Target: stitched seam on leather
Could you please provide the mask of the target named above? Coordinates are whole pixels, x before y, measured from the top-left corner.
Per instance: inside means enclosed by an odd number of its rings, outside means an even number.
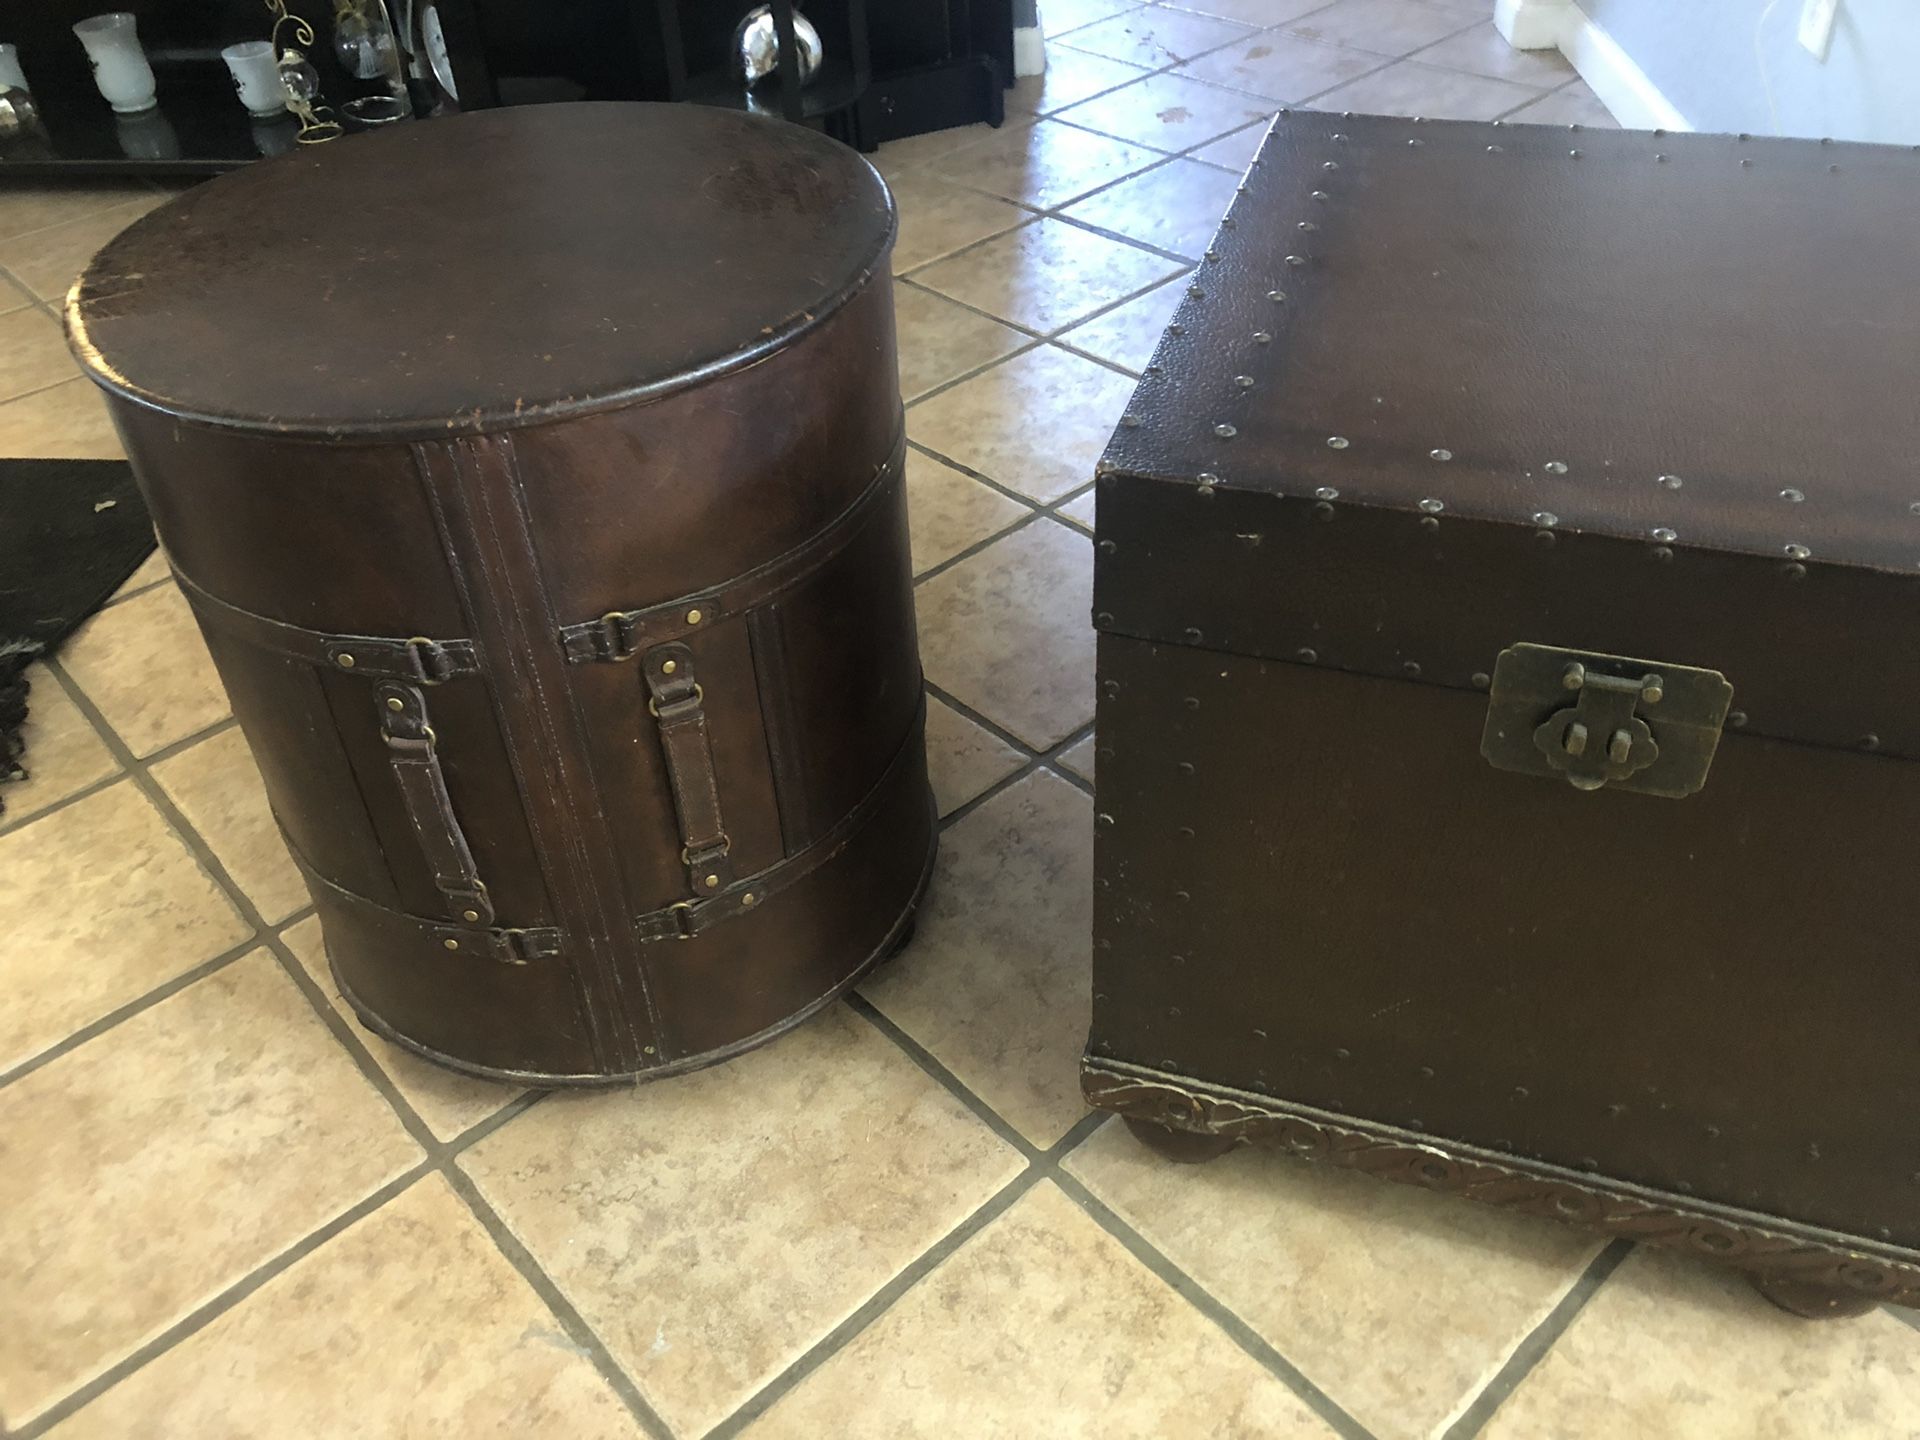
[[[581,743],[580,765],[586,773],[576,776],[566,772],[556,798],[565,813],[568,847],[584,902],[597,928],[589,940],[589,953],[597,951],[608,995],[615,1003],[614,1023],[623,1036],[631,1067],[638,1067],[642,1049],[625,1002],[626,985],[620,962],[622,944],[613,922],[615,914],[624,914],[622,877],[612,876],[613,894],[606,893],[594,871],[584,831],[586,819],[575,800],[580,793],[595,793],[585,719],[579,713],[570,682],[568,716]],[[558,613],[534,544],[531,517],[526,509],[516,456],[510,437],[502,435],[468,442],[476,461],[490,445],[497,455],[507,502],[516,521],[510,536],[498,526],[492,491],[482,486],[488,528],[502,543],[511,538],[528,565],[534,596],[546,621],[537,634],[516,605],[510,616],[530,654],[533,644],[554,644],[552,620]],[[559,716],[533,666],[526,670],[535,702],[555,743],[555,758],[565,771]],[[631,967],[655,1046],[663,1059],[667,1047],[641,960],[635,955]],[[596,806],[597,829],[607,830],[605,814]],[[564,671],[564,656],[555,645],[555,656]],[[606,854],[611,855],[611,839],[607,837]]]

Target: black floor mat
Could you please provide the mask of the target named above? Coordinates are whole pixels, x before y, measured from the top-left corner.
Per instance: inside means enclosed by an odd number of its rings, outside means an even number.
[[[24,778],[31,759],[22,754],[22,731],[29,702],[25,670],[34,658],[50,654],[129,577],[155,548],[151,524],[128,465],[122,461],[43,459],[0,460],[0,814],[4,814],[7,780]]]

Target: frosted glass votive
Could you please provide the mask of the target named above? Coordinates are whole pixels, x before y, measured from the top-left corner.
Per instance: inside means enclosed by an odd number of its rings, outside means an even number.
[[[0,89],[11,88],[22,90],[30,90],[18,59],[17,47],[12,44],[0,43]]]
[[[85,48],[92,64],[96,86],[116,113],[137,114],[153,108],[157,102],[155,78],[138,40],[135,15],[127,12],[107,12],[81,21],[71,27]]]
[[[287,96],[279,76],[273,45],[267,40],[254,40],[226,46],[221,52],[241,101],[251,115],[262,119],[277,116],[285,111]]]

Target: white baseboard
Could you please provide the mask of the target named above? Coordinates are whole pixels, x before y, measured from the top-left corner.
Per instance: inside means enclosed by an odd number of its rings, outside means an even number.
[[[1691,131],[1694,127],[1662,93],[1632,57],[1610,35],[1569,0],[1496,0],[1494,21],[1502,36],[1517,49],[1558,48],[1621,125],[1628,128]]]
[[[1557,48],[1575,12],[1571,0],[1495,0],[1494,25],[1512,47],[1525,50]]]
[[[1043,34],[1039,25],[1016,27],[1014,31],[1014,67],[1016,76],[1030,76],[1045,73],[1045,52]]]
[[[1558,43],[1565,56],[1621,125],[1628,128],[1691,131],[1695,126],[1670,102],[1630,55],[1604,30],[1575,7],[1569,7],[1574,18]]]

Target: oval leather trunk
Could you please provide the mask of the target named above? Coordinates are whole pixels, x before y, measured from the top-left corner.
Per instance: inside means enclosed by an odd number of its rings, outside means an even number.
[[[96,256],[67,302],[70,341],[108,399],[168,554],[208,641],[288,842],[309,880],[341,992],[376,1032],[455,1068],[506,1078],[582,1082],[684,1071],[761,1042],[828,1001],[907,935],[935,848],[913,611],[888,260],[895,222],[885,186],[856,154],[796,126],[691,106],[578,104],[480,112],[348,138],[263,163],[195,189],[137,223]]]

